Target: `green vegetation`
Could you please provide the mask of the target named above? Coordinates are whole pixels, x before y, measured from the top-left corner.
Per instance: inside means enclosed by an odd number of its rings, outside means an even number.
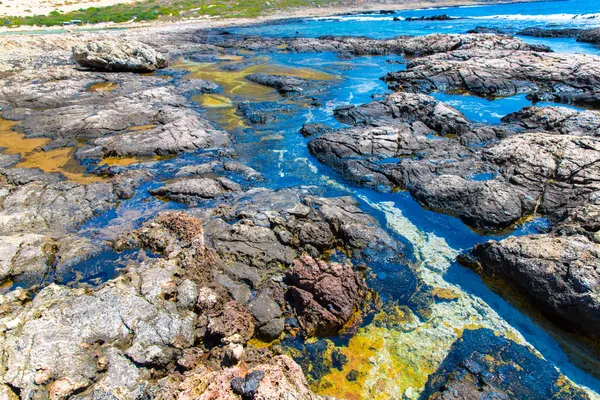
[[[16,27],[25,25],[48,26],[59,26],[77,19],[83,23],[94,24],[104,22],[112,22],[119,23],[133,20],[138,21],[150,21],[160,19],[167,19],[188,18],[202,16],[216,16],[229,18],[252,17],[287,8],[307,6],[314,6],[332,3],[333,0],[235,0],[225,2],[212,0],[145,0],[139,3],[129,4],[121,4],[104,7],[93,7],[65,13],[54,11],[47,15],[43,15],[24,17],[5,17],[3,22],[5,26]]]

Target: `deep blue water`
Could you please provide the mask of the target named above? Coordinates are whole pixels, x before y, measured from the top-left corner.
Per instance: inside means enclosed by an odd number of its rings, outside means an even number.
[[[467,250],[477,243],[510,235],[531,233],[549,228],[547,221],[539,218],[503,235],[481,236],[456,218],[425,209],[406,192],[382,193],[352,184],[310,155],[307,148],[308,140],[297,133],[305,122],[318,122],[340,127],[332,112],[337,107],[349,104],[360,105],[389,92],[380,78],[389,72],[404,69],[403,59],[398,56],[364,57],[343,60],[332,54],[278,54],[256,54],[268,58],[264,63],[297,68],[311,68],[337,76],[326,91],[316,96],[319,105],[296,104],[281,120],[264,125],[254,125],[234,131],[236,151],[240,161],[262,172],[266,179],[258,185],[274,189],[314,185],[326,196],[350,194],[359,199],[364,210],[375,217],[393,235],[403,241],[402,232],[396,232],[389,226],[385,215],[370,205],[390,202],[421,232],[442,237],[454,250]],[[600,19],[593,14],[600,13],[600,5],[597,0],[569,1],[402,11],[389,15],[358,15],[290,21],[284,23],[228,29],[235,33],[271,36],[292,36],[297,34],[314,37],[328,34],[368,36],[375,38],[386,38],[401,35],[422,35],[432,33],[461,33],[480,25],[518,30],[529,26],[552,27],[585,27],[600,26]],[[600,381],[572,364],[557,342],[533,321],[489,289],[475,273],[455,263],[446,273],[445,279],[459,286],[466,292],[478,296],[521,333],[547,359],[573,380],[600,392]],[[140,188],[135,198],[123,202],[117,209],[104,213],[83,225],[80,232],[100,240],[114,237],[117,227],[126,220],[133,228],[162,210],[183,208],[182,204],[161,201],[150,196],[145,190],[160,184],[156,182]],[[493,124],[499,123],[503,116],[531,104],[523,95],[493,100],[464,95],[433,93],[434,97],[459,109],[471,120]],[[89,261],[76,265],[73,274],[79,274],[87,283],[110,279],[118,272],[114,266],[128,260],[128,254],[118,256],[103,252]],[[172,159],[152,163],[158,180],[167,179],[181,166],[208,161],[211,155],[188,154]],[[555,51],[600,54],[600,48],[568,39],[544,39],[522,38],[529,42],[550,45]],[[390,279],[390,272],[403,267],[391,265],[370,265],[380,283],[382,298],[402,295]],[[464,18],[455,21],[423,22],[392,21],[394,16],[403,18],[442,14]],[[480,180],[494,179],[490,174],[477,174],[471,178]],[[71,275],[67,274],[58,281],[67,280]],[[253,100],[249,98],[240,98],[233,101]],[[245,187],[253,184],[240,181]]]

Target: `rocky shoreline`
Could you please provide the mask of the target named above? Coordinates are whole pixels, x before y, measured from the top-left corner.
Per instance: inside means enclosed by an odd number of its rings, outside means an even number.
[[[411,330],[416,320],[428,321],[436,308],[458,299],[449,292],[433,294],[407,258],[407,244],[392,235],[351,196],[324,196],[318,187],[268,188],[261,173],[235,159],[236,135],[212,123],[191,97],[221,91],[219,85],[168,65],[179,58],[241,56],[248,52],[336,53],[343,59],[364,55],[396,54],[411,57],[406,69],[383,77],[394,94],[358,107],[337,107],[333,114],[346,128],[309,123],[301,129],[312,155],[351,181],[383,192],[406,190],[425,207],[459,217],[465,224],[484,232],[508,230],[528,218],[543,216],[553,225],[549,231],[479,244],[459,258],[479,273],[512,282],[558,325],[594,339],[600,326],[600,224],[600,115],[596,110],[576,111],[563,107],[529,107],[505,117],[499,126],[472,122],[458,110],[427,95],[433,91],[459,91],[495,97],[524,93],[561,102],[590,104],[600,91],[600,57],[556,54],[545,46],[529,45],[516,38],[496,34],[434,35],[381,40],[331,36],[314,39],[247,37],[200,29],[171,32],[128,31],[121,40],[109,33],[15,39],[47,53],[34,56],[16,50],[0,71],[0,105],[3,119],[22,140],[42,140],[32,151],[1,153],[0,277],[5,288],[0,298],[0,392],[4,398],[97,399],[327,399],[315,393],[282,339],[351,336],[366,319]],[[460,332],[440,365],[430,372],[420,398],[518,397],[537,398],[591,398],[528,346],[479,325]],[[334,83],[259,71],[242,78],[280,94],[289,108],[299,101],[313,102]],[[388,321],[376,321],[385,305],[374,289],[368,265],[385,264],[398,284],[414,288]],[[150,215],[136,215],[135,222],[108,225],[110,240],[86,234],[85,225],[140,197],[135,209],[151,203]],[[20,166],[33,153],[68,150],[70,162],[55,170]],[[129,255],[104,278],[78,267],[105,252]],[[240,103],[236,109],[254,125],[277,119],[277,110]],[[79,181],[65,165],[85,166]],[[350,383],[360,378],[358,371],[345,376]],[[163,209],[170,201],[178,204],[177,209]]]

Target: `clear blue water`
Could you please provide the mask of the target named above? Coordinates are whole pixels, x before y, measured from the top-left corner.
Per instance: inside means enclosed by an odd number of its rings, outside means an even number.
[[[358,105],[372,101],[373,97],[388,93],[387,87],[379,78],[389,72],[403,69],[404,65],[386,61],[403,61],[399,56],[364,57],[342,60],[333,54],[271,54],[260,55],[269,58],[267,63],[296,68],[312,68],[338,76],[329,89],[316,97],[320,106],[304,105],[296,107],[282,119],[265,125],[255,125],[232,132],[236,139],[235,148],[240,161],[263,173],[266,180],[259,185],[274,189],[304,186],[316,186],[327,196],[350,195],[360,199],[361,207],[387,228],[390,234],[408,243],[400,234],[387,226],[386,216],[370,205],[389,202],[423,233],[433,234],[445,239],[449,246],[457,250],[467,250],[475,244],[512,235],[528,234],[548,229],[548,220],[538,218],[506,234],[483,236],[473,231],[456,218],[425,209],[406,192],[383,193],[354,185],[310,155],[307,148],[308,140],[297,133],[305,122],[320,122],[336,127],[343,126],[333,118],[333,109],[348,104]],[[297,33],[313,37],[330,34],[367,36],[375,38],[386,38],[401,35],[422,35],[432,33],[461,33],[480,25],[518,30],[529,26],[552,27],[585,27],[600,26],[600,19],[588,18],[600,12],[598,0],[568,1],[405,11],[400,11],[393,15],[358,15],[319,19],[292,20],[284,23],[228,29],[235,33],[270,36],[292,36]],[[478,275],[455,263],[446,273],[445,279],[461,287],[464,291],[478,296],[514,327],[548,360],[574,381],[600,392],[600,381],[572,364],[560,345],[535,322],[485,286]],[[140,189],[134,198],[123,202],[117,209],[103,214],[85,224],[80,232],[100,240],[110,238],[117,226],[127,219],[133,228],[162,210],[183,208],[182,204],[160,201],[147,194],[146,189],[161,184],[155,182]],[[495,124],[505,115],[531,104],[523,95],[493,100],[464,95],[434,93],[434,97],[457,108],[473,121]],[[103,252],[86,263],[76,266],[76,272],[92,283],[110,278],[119,271],[102,271],[103,264],[117,265],[118,256]],[[158,179],[168,179],[181,166],[208,161],[210,155],[189,154],[155,163],[152,168]],[[383,298],[404,296],[398,291],[407,289],[395,286],[390,277],[404,266],[370,264],[379,282],[376,286]],[[544,39],[522,38],[529,42],[550,45],[555,51],[600,54],[600,48],[568,39]],[[442,13],[463,18],[455,21],[423,22],[392,21],[393,17],[428,16]],[[495,179],[492,174],[476,174],[472,179],[481,180]],[[239,181],[246,187],[253,184]],[[398,162],[391,159],[384,162]]]
[[[316,37],[324,35],[333,35],[366,36],[374,38],[390,38],[402,35],[423,35],[435,33],[464,33],[478,26],[482,26],[505,29],[515,32],[528,27],[553,28],[567,27],[572,28],[591,28],[600,26],[600,6],[596,0],[567,0],[554,2],[518,3],[499,5],[492,5],[398,11],[393,14],[375,15],[371,14],[328,17],[313,19],[298,19],[275,24],[234,28],[229,30],[235,33],[270,36],[293,36],[297,34],[308,37]],[[572,39],[542,39],[523,37],[522,39],[530,43],[541,43],[549,45],[557,52],[600,54],[600,48],[591,44],[579,43]],[[444,14],[460,19],[448,21],[393,21],[394,17],[402,18],[439,15]]]

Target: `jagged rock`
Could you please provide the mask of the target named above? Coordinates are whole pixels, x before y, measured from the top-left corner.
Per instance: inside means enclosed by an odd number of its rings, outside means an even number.
[[[183,382],[177,385],[176,392],[180,400],[190,400],[194,399],[205,400],[214,399],[235,400],[240,398],[238,393],[250,394],[248,390],[255,388],[253,398],[269,400],[294,399],[318,400],[323,398],[312,393],[301,369],[292,359],[287,356],[280,355],[255,366],[250,373],[240,367],[227,368],[221,371],[211,371],[202,366],[189,372]],[[235,385],[236,391],[232,388],[232,382],[235,378]]]
[[[250,313],[243,307],[234,301],[230,301],[224,305],[224,309],[217,314],[211,316],[208,326],[208,334],[221,340],[238,334],[243,342],[247,342],[254,334],[254,327]]]
[[[148,88],[127,94],[116,92],[110,95],[93,93],[82,96],[66,99],[60,104],[50,107],[46,106],[39,109],[27,109],[27,115],[18,119],[25,119],[15,129],[30,136],[41,136],[59,139],[96,138],[109,135],[127,130],[132,127],[148,125],[153,123],[156,119],[161,117],[161,107],[172,106],[181,106],[184,102],[184,98],[166,87]],[[25,107],[31,107],[28,103]],[[176,110],[170,110],[171,114]]]
[[[257,321],[258,331],[265,340],[271,341],[279,337],[283,331],[283,325],[282,311],[279,305],[270,297],[265,292],[261,292],[253,299],[248,304],[248,308],[250,312]]]
[[[581,112],[565,107],[539,107],[531,106],[514,113],[509,114],[502,118],[502,122],[521,126],[525,129],[533,131],[550,131],[562,134],[581,136],[600,136],[600,113],[596,111],[586,110]]]
[[[123,371],[118,365],[123,362],[136,371],[143,367],[130,365],[123,357],[119,348],[123,348],[141,364],[163,364],[182,348],[191,346],[194,341],[195,314],[187,310],[178,309],[173,301],[168,299],[169,283],[175,281],[176,266],[174,262],[156,260],[128,270],[127,274],[107,283],[95,290],[71,289],[51,284],[38,293],[34,299],[16,313],[3,314],[0,318],[2,325],[16,319],[2,334],[4,381],[19,389],[22,396],[42,395],[49,392],[52,397],[61,398],[90,387],[102,377],[95,387],[117,385],[116,391],[123,390],[129,392],[133,388],[121,387],[119,379],[126,380],[126,375],[118,374],[115,369]],[[137,387],[143,382],[137,382],[133,386]]]
[[[149,46],[142,43],[122,40],[114,40],[110,41],[100,41],[90,42],[85,46],[73,46],[73,56],[76,62],[83,67],[105,71],[128,72],[151,72],[168,66],[168,62],[164,56]]]
[[[546,235],[511,237],[498,242],[488,242],[474,247],[473,254],[478,261],[478,266],[484,274],[504,279],[516,285],[532,299],[548,315],[561,321],[561,325],[569,330],[573,329],[591,336],[597,336],[600,331],[600,272],[597,267],[600,263],[600,250],[597,243],[590,242],[585,236],[558,236]]]
[[[398,243],[394,241],[378,226],[374,220],[359,209],[355,200],[349,197],[327,198],[312,196],[310,192],[299,190],[288,190],[272,191],[264,189],[253,189],[232,196],[226,219],[219,215],[210,219],[205,225],[207,244],[225,258],[234,261],[261,268],[281,264],[290,265],[297,256],[298,249],[304,248],[298,239],[302,227],[308,222],[312,224],[326,222],[333,237],[329,248],[333,250],[337,246],[350,247],[355,257],[368,259],[391,260],[395,259],[399,253]]]
[[[558,29],[546,29],[534,27],[530,27],[517,32],[517,35],[526,36],[546,38],[568,38],[577,37],[582,31],[579,29],[574,28]]]
[[[164,196],[170,199],[185,202],[191,202],[204,199],[212,199],[223,196],[228,192],[241,190],[240,186],[234,182],[224,177],[220,177],[216,179],[208,178],[191,178],[179,180],[165,185],[159,188],[150,190],[150,194]]]
[[[283,96],[291,97],[296,96],[304,96],[313,95],[327,89],[329,85],[325,82],[289,76],[282,76],[263,73],[255,73],[245,77],[247,80],[266,86],[273,88]]]
[[[431,374],[420,398],[440,400],[480,398],[510,399],[517,393],[525,398],[539,400],[557,397],[563,397],[580,400],[586,400],[590,397],[582,390],[571,383],[545,360],[532,352],[529,348],[497,335],[490,329],[464,330],[462,338],[455,342],[446,358],[437,371]]]
[[[0,211],[0,232],[4,234],[13,234],[19,232],[35,232],[40,234],[49,233],[60,235],[82,223],[97,214],[114,207],[118,200],[113,191],[113,185],[109,183],[95,183],[84,185],[69,181],[50,183],[31,182],[17,187],[5,198]]]
[[[467,31],[466,33],[469,34],[492,34],[503,35],[507,33],[502,29],[500,28],[486,27],[482,26],[478,26],[475,28]]]
[[[596,28],[597,29],[593,29],[582,32],[581,33],[577,35],[577,41],[584,42],[586,42],[594,44],[599,44],[600,42],[600,29]]]
[[[547,46],[532,45],[524,43],[521,39],[497,35],[457,35],[434,34],[423,36],[401,36],[390,39],[380,40],[363,37],[349,36],[324,36],[317,38],[296,37],[292,38],[274,38],[239,36],[235,35],[215,37],[206,37],[205,40],[226,48],[240,48],[253,51],[268,51],[279,50],[303,53],[310,52],[331,52],[339,54],[362,55],[404,54],[411,55],[426,55],[455,50],[479,49],[486,50],[539,51],[551,51]]]
[[[318,136],[323,134],[332,132],[334,130],[330,126],[323,124],[307,123],[309,124],[304,124],[300,131],[301,134],[305,137],[309,137]]]
[[[334,114],[339,121],[351,125],[369,125],[373,126],[388,125],[397,121],[412,122],[420,121],[433,130],[441,134],[459,134],[465,132],[471,127],[471,123],[464,116],[461,112],[450,106],[427,95],[399,92],[388,96],[384,101],[368,103],[357,107],[351,106],[344,107],[334,110]]]
[[[593,111],[578,112],[560,108],[539,109],[527,108],[504,119],[505,124],[498,126],[486,126],[472,123],[456,110],[443,106],[427,96],[403,93],[391,95],[383,102],[374,102],[360,107],[347,107],[337,110],[336,114],[341,121],[362,126],[337,131],[309,140],[309,149],[316,157],[358,183],[387,192],[396,187],[406,189],[418,200],[433,209],[456,215],[469,225],[488,230],[503,229],[535,211],[550,214],[596,199],[599,195],[597,160],[599,156],[596,138],[571,135],[595,135],[597,114]],[[436,136],[433,132],[458,134],[459,138]],[[537,133],[543,129],[547,129],[545,133]],[[471,148],[471,142],[479,146]]]
[[[445,21],[459,19],[461,18],[454,18],[449,16],[445,14],[440,14],[442,15],[437,15],[425,17],[426,16],[416,17],[409,17],[404,20],[410,22],[417,21]]]
[[[287,272],[286,276],[290,286],[287,294],[292,300],[292,304],[303,328],[309,336],[318,335],[332,335],[338,332],[350,319],[353,313],[357,311],[361,302],[367,295],[366,283],[360,273],[353,270],[351,265],[343,265],[336,263],[327,263],[321,260],[315,260],[307,255],[295,260],[292,268]]]
[[[147,132],[124,133],[97,139],[92,142],[92,146],[97,146],[105,156],[140,156],[169,155],[198,150],[225,146],[229,144],[229,138],[227,133],[213,127],[211,123],[204,119],[194,112],[190,110],[164,109],[156,116],[158,125]]]
[[[600,57],[578,54],[545,53],[524,51],[505,51],[476,49],[464,51],[458,50],[415,59],[408,64],[406,70],[388,74],[384,79],[392,90],[427,93],[433,91],[466,91],[479,96],[509,96],[522,93],[544,92],[549,93],[557,92],[594,93],[600,91]]]

